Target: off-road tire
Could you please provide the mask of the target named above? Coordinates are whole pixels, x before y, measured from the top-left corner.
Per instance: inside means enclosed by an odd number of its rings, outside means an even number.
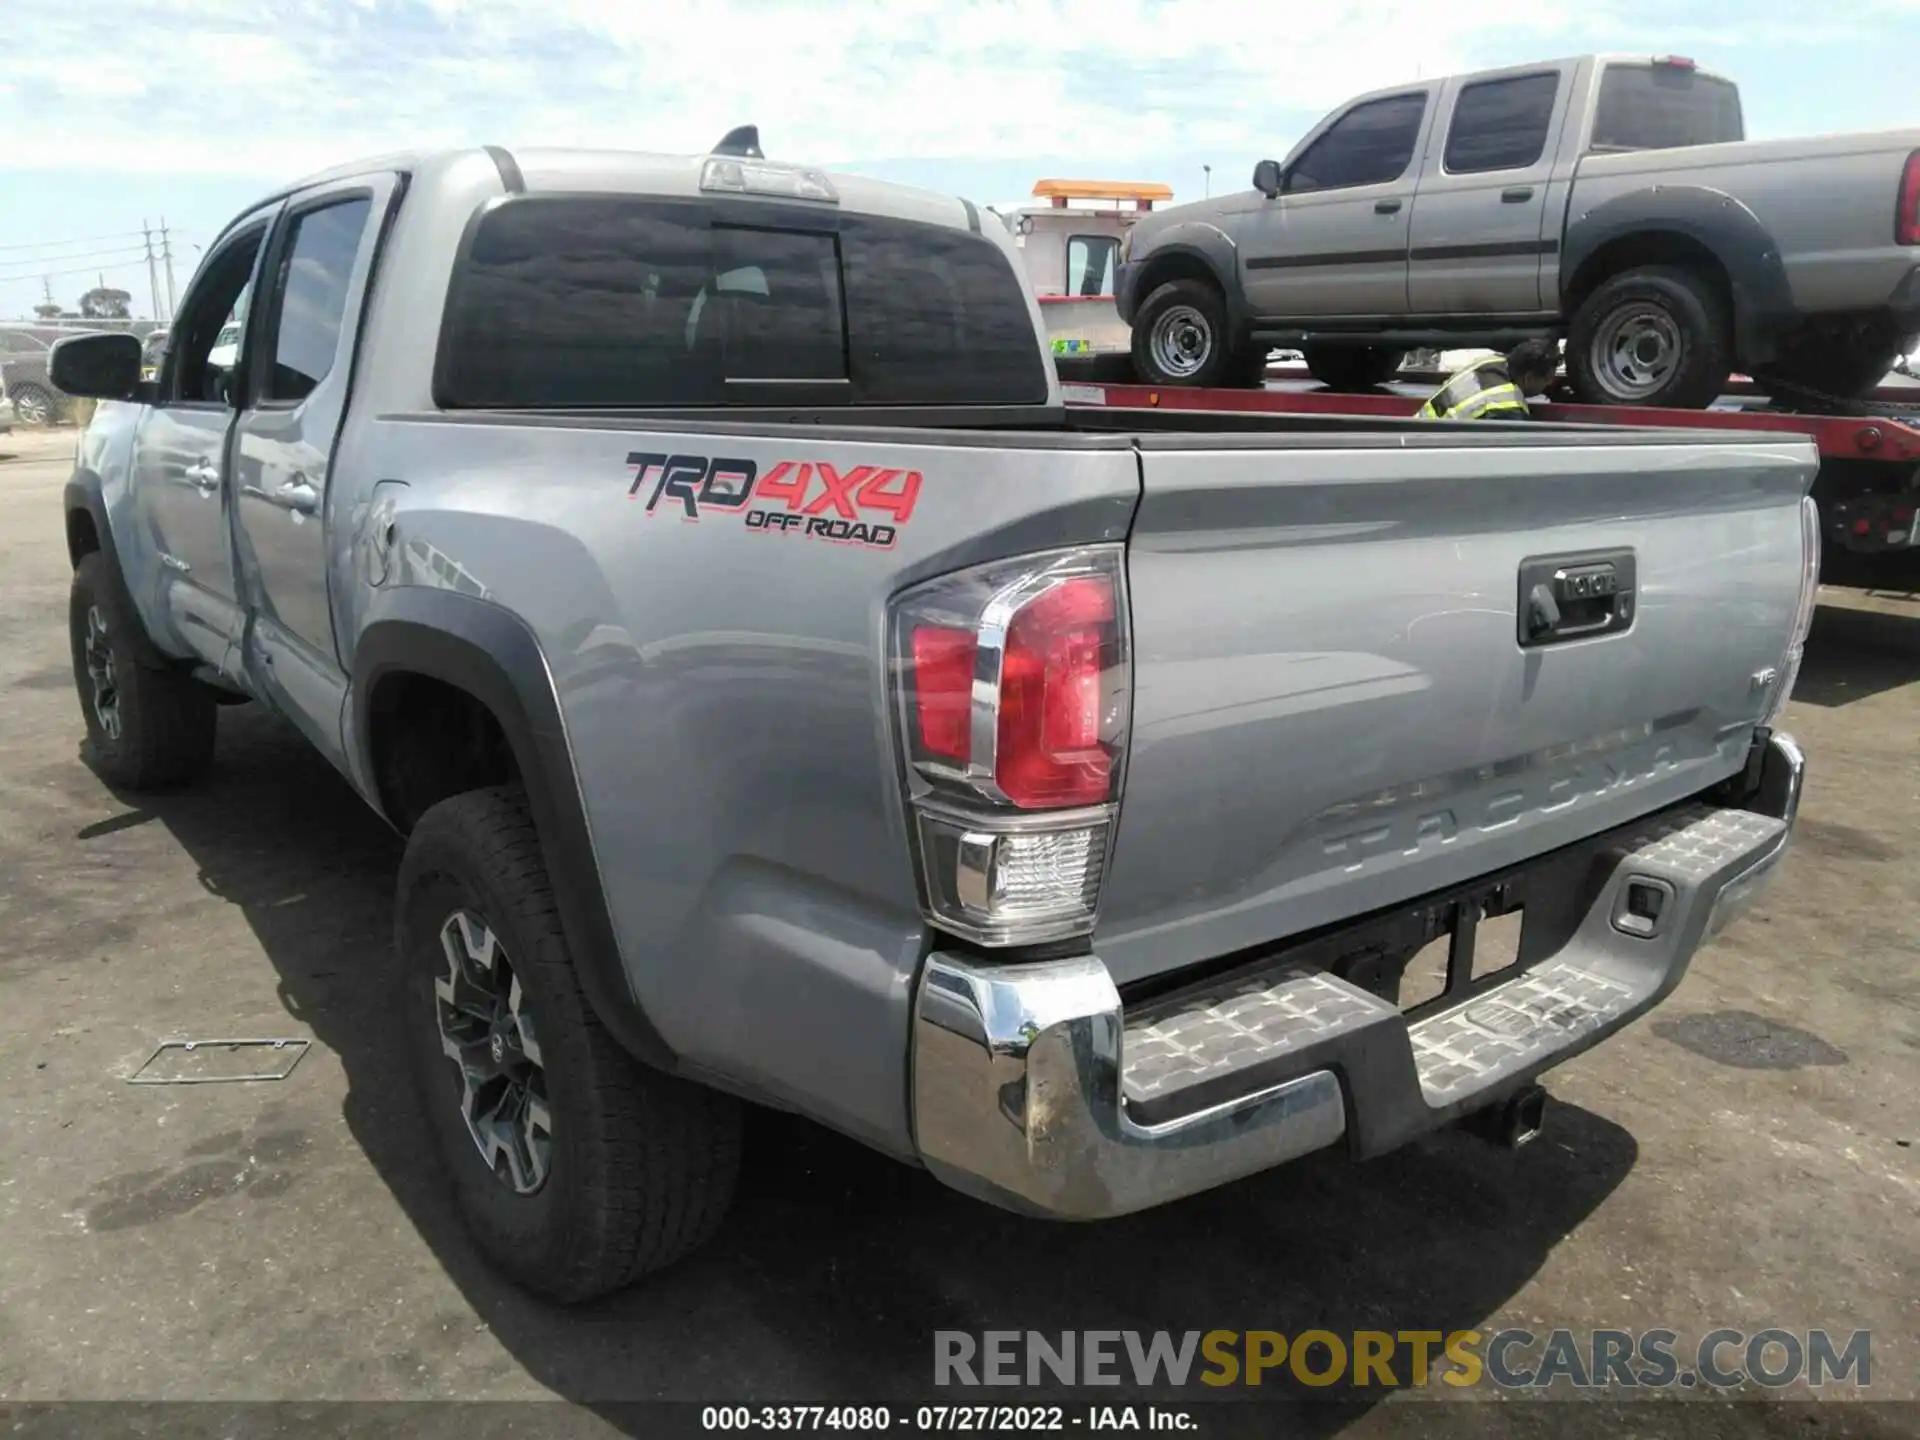
[[[1585,403],[1702,409],[1720,396],[1732,370],[1731,318],[1725,300],[1714,285],[1693,270],[1669,266],[1649,266],[1627,270],[1599,284],[1579,306],[1571,319],[1565,351],[1566,374],[1577,397]],[[1645,305],[1665,314],[1677,330],[1681,351],[1669,377],[1657,389],[1645,394],[1623,393],[1610,385],[1605,369],[1596,363],[1593,345],[1613,316],[1627,308]]]
[[[1310,375],[1331,390],[1349,392],[1373,389],[1385,383],[1400,369],[1406,354],[1404,350],[1373,347],[1334,346],[1308,346],[1303,349],[1303,358]]]
[[[1135,373],[1142,384],[1171,387],[1224,387],[1245,384],[1251,362],[1244,342],[1237,342],[1230,332],[1224,297],[1214,284],[1200,279],[1180,279],[1159,286],[1148,295],[1135,314],[1131,335],[1131,352]],[[1188,320],[1195,334],[1205,334],[1205,355],[1189,370],[1167,364],[1164,346],[1155,342],[1163,322],[1179,317]]]
[[[69,613],[70,643],[76,688],[86,728],[89,759],[99,775],[111,785],[136,792],[183,784],[203,774],[213,759],[216,736],[216,705],[211,691],[182,670],[154,668],[140,660],[140,622],[106,556],[96,551],[81,558],[71,581]],[[109,660],[116,734],[103,716],[90,659],[103,647],[98,639],[89,647],[96,614],[104,627],[104,649]]]
[[[412,830],[401,866],[397,890],[396,939],[404,982],[403,1012],[420,1100],[454,1191],[457,1208],[479,1249],[504,1273],[529,1290],[564,1304],[605,1295],[675,1261],[712,1236],[729,1208],[739,1178],[742,1106],[731,1097],[654,1070],[631,1057],[604,1028],[580,987],[525,794],[514,787],[464,793],[431,807]],[[550,1168],[534,1193],[518,1193],[488,1166],[467,1128],[460,1105],[459,1071],[443,1052],[433,986],[448,964],[439,936],[449,916],[462,908],[479,916],[505,949],[538,1028],[546,1098],[552,1115]]]

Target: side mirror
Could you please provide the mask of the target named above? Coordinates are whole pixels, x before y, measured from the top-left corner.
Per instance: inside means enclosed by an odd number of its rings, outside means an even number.
[[[1284,171],[1279,162],[1269,159],[1258,162],[1254,171],[1252,185],[1269,199],[1277,198],[1282,191],[1284,184]]]
[[[115,400],[132,399],[141,382],[142,350],[141,341],[125,333],[95,333],[62,338],[54,343],[48,360],[48,378],[55,388],[73,397]]]

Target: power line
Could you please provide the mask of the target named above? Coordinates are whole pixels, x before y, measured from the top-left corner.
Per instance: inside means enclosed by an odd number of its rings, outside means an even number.
[[[44,264],[93,259],[115,255],[131,251],[137,255],[144,253],[144,245],[128,245],[106,250],[40,257],[36,259],[18,259],[0,260],[0,267],[14,268],[23,266],[29,273]]]
[[[127,238],[139,238],[142,232],[129,231],[54,241],[28,242],[0,245],[0,251],[31,249],[63,248],[72,245],[97,243],[103,241]],[[53,256],[47,258],[56,260],[71,257]]]
[[[142,263],[144,251],[136,251],[129,259],[117,262],[109,262],[104,266],[84,266],[70,269],[34,272],[20,275],[0,276],[0,283],[30,282],[35,279],[50,279],[79,274],[98,274],[105,268],[122,268],[133,263]]]

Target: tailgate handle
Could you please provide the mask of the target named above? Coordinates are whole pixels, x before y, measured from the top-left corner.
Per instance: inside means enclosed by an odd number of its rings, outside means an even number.
[[[1580,554],[1535,557],[1524,560],[1519,568],[1517,638],[1522,648],[1533,648],[1617,632],[1631,626],[1635,607],[1635,562],[1630,548]]]

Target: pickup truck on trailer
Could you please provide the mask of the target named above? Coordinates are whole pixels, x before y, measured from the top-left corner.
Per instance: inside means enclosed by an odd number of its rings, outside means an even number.
[[[1388,379],[1410,347],[1508,346],[1528,336],[1565,337],[1567,373],[1582,401],[1686,408],[1709,405],[1735,370],[1846,398],[1873,388],[1920,334],[1920,129],[1748,142],[1736,86],[1677,57],[1587,57],[1402,85],[1362,96],[1328,114],[1281,162],[1262,160],[1247,191],[1145,215],[1124,240],[1117,304],[1134,331],[1134,367],[1145,384],[1220,386],[1255,382],[1271,347],[1301,347],[1316,379],[1340,389],[1367,388]]]
[[[93,765],[126,789],[186,782],[213,760],[219,704],[249,699],[284,715],[407,840],[397,886],[394,973],[424,1105],[463,1215],[486,1254],[526,1286],[568,1300],[604,1292],[680,1255],[716,1229],[736,1181],[743,1099],[795,1109],[1000,1206],[1086,1220],[1147,1208],[1334,1144],[1364,1158],[1458,1120],[1523,1140],[1539,1126],[1538,1076],[1654,1006],[1781,859],[1797,809],[1803,763],[1778,720],[1811,614],[1817,553],[1805,440],[1542,425],[1217,421],[1121,411],[1069,418],[1010,235],[964,200],[727,153],[690,157],[485,149],[351,164],[272,194],[226,227],[191,282],[156,382],[129,335],[64,339],[51,361],[62,389],[100,400],[65,495],[73,666]],[[1496,970],[1475,936],[1517,924],[1518,958]],[[1445,983],[1415,999],[1409,962],[1446,953]],[[210,364],[223,325],[245,308],[235,363]]]

